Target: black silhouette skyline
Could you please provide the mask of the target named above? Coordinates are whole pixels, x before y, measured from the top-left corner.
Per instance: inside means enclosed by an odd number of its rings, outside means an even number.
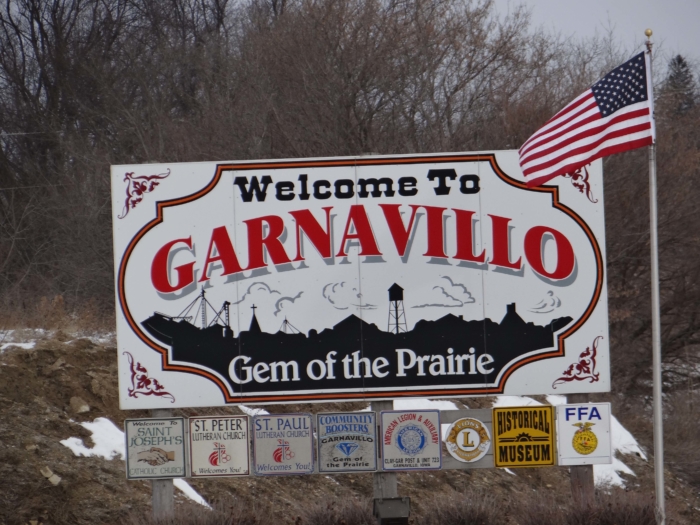
[[[282,331],[271,333],[262,332],[253,308],[250,328],[235,335],[228,325],[227,303],[223,303],[227,322],[201,328],[189,322],[187,318],[168,316],[157,312],[141,323],[149,334],[163,344],[171,347],[171,360],[189,363],[215,371],[228,382],[235,393],[300,391],[304,390],[398,388],[409,386],[479,385],[493,382],[506,365],[531,352],[554,347],[554,334],[572,322],[572,317],[557,318],[543,326],[526,322],[518,315],[515,303],[507,305],[505,315],[499,323],[489,319],[466,321],[460,316],[448,314],[434,321],[419,320],[411,330],[395,332],[384,331],[352,314],[333,326],[319,332],[312,329],[307,334]],[[406,377],[397,377],[398,361],[396,349],[409,349],[419,356],[428,355],[468,355],[471,347],[476,359],[487,353],[493,361],[488,364],[489,374],[469,373],[465,362],[463,375],[432,375],[428,373],[429,361],[424,364],[425,375],[417,375],[418,367],[408,370]],[[240,355],[251,357],[246,366],[264,363],[296,361],[298,368],[299,381],[255,382],[237,384],[228,376],[231,360]],[[355,358],[368,358],[371,363],[382,356],[389,364],[379,370],[390,373],[384,377],[368,376],[364,363],[360,367],[361,377],[345,377],[342,358],[359,351]],[[326,361],[330,351],[335,351],[334,378],[310,379],[306,372],[310,360]],[[245,378],[240,360],[235,370],[238,377]]]

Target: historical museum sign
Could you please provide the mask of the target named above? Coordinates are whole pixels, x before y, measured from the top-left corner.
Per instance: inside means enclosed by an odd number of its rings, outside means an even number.
[[[522,407],[493,408],[494,458],[496,467],[527,467],[550,466],[555,465],[555,427],[553,406],[530,406]]]

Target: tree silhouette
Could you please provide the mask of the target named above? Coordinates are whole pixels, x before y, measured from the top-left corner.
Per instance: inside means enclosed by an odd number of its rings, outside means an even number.
[[[670,61],[668,75],[663,90],[670,99],[672,111],[677,114],[684,114],[694,107],[697,96],[697,86],[691,69],[689,65],[682,55],[677,55]]]

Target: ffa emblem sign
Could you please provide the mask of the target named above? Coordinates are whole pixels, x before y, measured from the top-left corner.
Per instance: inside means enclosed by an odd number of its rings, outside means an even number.
[[[597,447],[598,443],[597,435],[590,429],[595,424],[588,422],[584,423],[577,423],[573,424],[580,429],[574,434],[572,441],[572,446],[579,454],[588,455],[594,452]]]
[[[610,403],[586,403],[583,404],[560,405],[556,407],[557,413],[557,445],[559,464],[565,465],[612,464],[612,450],[610,434],[611,420]]]
[[[477,461],[483,458],[490,449],[491,441],[491,437],[487,427],[480,420],[469,418],[462,418],[451,424],[447,432],[446,443],[446,447],[449,453],[456,459],[461,462],[469,463]]]

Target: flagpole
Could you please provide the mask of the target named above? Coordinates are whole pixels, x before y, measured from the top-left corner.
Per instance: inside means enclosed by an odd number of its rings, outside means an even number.
[[[665,525],[665,499],[663,445],[663,421],[660,318],[660,306],[658,256],[657,182],[656,172],[656,140],[649,146],[649,178],[650,222],[651,276],[652,322],[653,385],[653,425],[655,490],[657,513],[657,524]],[[647,37],[646,45],[651,64],[652,43],[650,39],[652,34],[652,30],[648,29],[644,32]],[[653,91],[653,82],[652,73],[650,68],[650,85]],[[654,93],[649,93],[652,101]]]

